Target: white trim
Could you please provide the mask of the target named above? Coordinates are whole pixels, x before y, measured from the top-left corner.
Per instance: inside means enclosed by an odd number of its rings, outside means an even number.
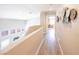
[[[36,51],[35,55],[38,55],[40,49],[45,39],[43,39],[38,47],[37,51]]]
[[[64,55],[63,50],[60,44],[58,38],[57,40],[58,44],[60,49],[61,55]]]
[[[11,44],[10,46],[5,49],[0,51],[0,53],[5,53],[12,49],[13,48],[21,43],[25,40],[33,35],[42,29],[42,27],[40,28],[26,36],[26,37],[20,39]]]

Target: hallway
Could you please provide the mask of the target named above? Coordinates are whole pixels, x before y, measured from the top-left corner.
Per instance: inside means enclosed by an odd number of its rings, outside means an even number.
[[[0,54],[3,55],[59,55],[78,54],[79,56],[79,19],[78,21],[79,17],[78,15],[79,13],[79,5],[73,5],[75,4],[70,5],[62,4],[9,4],[11,5],[6,4],[2,4],[1,6],[0,4]],[[75,17],[70,17],[71,12],[72,12],[72,16],[74,16]],[[73,18],[76,17],[75,19]],[[67,12],[66,10],[67,8]]]
[[[55,30],[53,28],[49,28],[45,36],[45,40],[44,43],[43,43],[41,48],[40,49],[39,53],[37,54],[42,55],[58,55],[58,44],[55,38]]]

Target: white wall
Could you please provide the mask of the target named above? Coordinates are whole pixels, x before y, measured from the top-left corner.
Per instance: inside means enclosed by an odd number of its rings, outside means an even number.
[[[16,37],[19,36],[20,38],[26,33],[24,32],[26,31],[22,31],[22,29],[24,29],[25,30],[26,22],[25,20],[9,20],[11,19],[7,20],[9,19],[3,20],[5,19],[0,19],[0,40],[1,42],[8,39],[9,41],[9,38],[11,42],[15,36]],[[2,32],[7,30],[8,31],[8,35],[4,36],[1,35],[1,31]],[[11,34],[11,30],[14,29],[15,31],[15,33],[13,34]],[[17,29],[20,29],[21,31],[19,32],[17,32]],[[6,43],[7,43],[7,42],[6,41]]]
[[[62,10],[58,10],[61,12],[62,15],[62,11],[64,7],[67,7],[71,9],[74,8],[76,9],[78,13],[78,17],[77,17],[76,21],[70,24],[64,24],[63,25],[62,20],[61,18],[60,22],[56,22],[56,38],[59,39],[60,44],[62,48],[64,54],[79,54],[79,5],[64,5],[62,8]],[[60,14],[59,15],[60,17]]]
[[[28,18],[27,23],[25,27],[25,31],[27,32],[29,28],[30,27],[38,25],[40,25],[40,18],[36,17],[38,18],[29,19]]]
[[[12,28],[13,29],[17,30],[18,28],[22,29],[23,28],[24,30],[26,23],[25,25],[25,21],[19,20],[0,20],[0,33],[2,31],[9,30],[9,32]],[[3,38],[3,37],[2,36],[2,38]],[[1,39],[1,38],[0,37],[0,39]]]
[[[40,18],[35,18],[27,20],[27,25],[25,26],[29,26],[40,25]]]

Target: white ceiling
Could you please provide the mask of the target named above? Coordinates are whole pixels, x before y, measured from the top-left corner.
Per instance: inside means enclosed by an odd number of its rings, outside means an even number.
[[[28,12],[29,11],[33,11],[38,12],[44,10],[48,10],[53,9],[51,10],[59,8],[59,7],[63,5],[59,4],[2,4],[1,6],[0,4],[0,8],[5,9],[17,9],[24,10]]]
[[[27,16],[31,15],[32,16],[33,14],[35,18],[36,14],[38,17],[40,13],[42,11],[49,11],[47,10],[52,11],[56,11],[58,7],[59,9],[59,7],[63,5],[57,4],[1,4],[0,7],[0,18],[16,18],[23,19],[28,19],[29,17]],[[28,18],[26,18],[26,17],[27,17]],[[32,17],[30,17],[30,18],[31,18]]]

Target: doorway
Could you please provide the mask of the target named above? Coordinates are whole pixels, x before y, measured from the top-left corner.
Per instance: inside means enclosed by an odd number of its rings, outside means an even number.
[[[55,21],[56,17],[52,15],[48,16],[48,28],[51,28],[55,29]]]
[[[55,24],[56,16],[54,15],[49,15],[48,18],[48,31],[47,31],[50,38],[52,38],[52,40],[55,40]]]

